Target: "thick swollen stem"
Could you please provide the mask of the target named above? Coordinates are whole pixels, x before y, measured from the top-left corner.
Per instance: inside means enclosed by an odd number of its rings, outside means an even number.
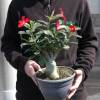
[[[56,65],[56,63],[53,59],[49,59],[48,63],[47,61],[46,64],[46,70],[47,76],[51,79],[55,79],[59,78],[58,69]]]
[[[55,52],[48,52],[44,51],[43,53],[42,51],[44,59],[46,67],[46,71],[47,77],[48,77],[53,80],[54,79],[58,79],[59,77],[58,68],[55,61],[56,57],[58,53],[57,51]]]

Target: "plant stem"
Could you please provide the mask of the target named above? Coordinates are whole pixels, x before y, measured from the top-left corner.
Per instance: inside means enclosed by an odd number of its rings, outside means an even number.
[[[47,76],[51,79],[55,79],[59,78],[58,69],[57,64],[56,66],[55,58],[56,58],[54,54],[52,53],[47,54],[49,53],[45,53],[45,60],[46,68],[46,72]]]
[[[56,62],[52,60],[46,63],[46,72],[47,76],[51,79],[55,79],[59,78],[58,69],[56,65]]]

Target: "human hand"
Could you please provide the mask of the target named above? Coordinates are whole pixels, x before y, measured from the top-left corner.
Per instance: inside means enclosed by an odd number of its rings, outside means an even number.
[[[41,69],[39,64],[38,64],[34,61],[32,60],[28,60],[25,65],[24,69],[26,74],[30,77],[32,78],[35,74],[35,72]]]
[[[74,81],[74,82],[71,88],[70,87],[70,92],[67,98],[69,100],[70,100],[73,95],[74,95],[82,81],[83,75],[83,71],[80,69],[76,70],[75,71],[76,75]]]

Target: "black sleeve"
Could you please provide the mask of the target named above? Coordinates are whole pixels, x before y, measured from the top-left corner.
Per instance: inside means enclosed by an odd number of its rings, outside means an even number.
[[[18,25],[17,27],[18,19],[18,14],[16,10],[16,6],[12,1],[10,5],[9,5],[7,17],[4,30],[4,34],[1,39],[1,51],[5,53],[4,54],[7,60],[12,66],[18,70],[23,71],[24,66],[26,62],[28,59],[26,57],[22,56],[20,48],[20,36],[18,34]]]
[[[85,80],[87,78],[88,74],[93,66],[94,66],[96,57],[96,52],[98,47],[98,43],[96,33],[94,32],[92,23],[91,16],[88,5],[87,0],[82,0],[84,1],[80,17],[80,23],[81,31],[79,31],[79,34],[82,35],[82,38],[78,40],[78,44],[77,57],[76,64],[74,66],[75,69],[79,68],[83,70],[85,74],[85,76],[83,80]]]

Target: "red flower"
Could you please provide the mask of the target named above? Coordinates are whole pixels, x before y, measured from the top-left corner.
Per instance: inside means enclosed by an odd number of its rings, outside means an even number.
[[[75,32],[76,30],[76,26],[72,25],[70,26],[69,27],[71,32]]]
[[[64,12],[62,8],[60,8],[60,12],[61,16],[64,21],[65,25],[66,23],[66,18],[64,14]]]
[[[27,23],[31,20],[29,18],[25,18],[25,22]]]
[[[24,24],[29,22],[31,20],[29,18],[25,18],[25,16],[23,16],[22,15],[21,20],[18,21],[18,27],[20,28],[24,26]]]
[[[59,30],[60,24],[59,19],[56,23],[56,30]]]

